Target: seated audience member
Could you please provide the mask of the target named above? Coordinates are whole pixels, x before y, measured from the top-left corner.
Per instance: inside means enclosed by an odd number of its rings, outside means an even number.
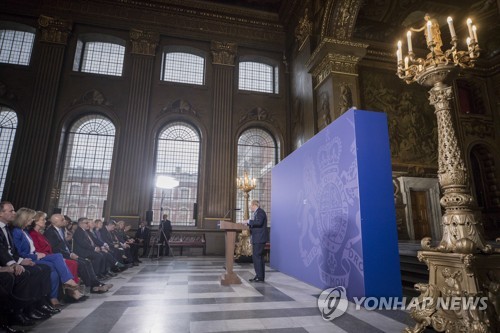
[[[95,221],[91,219],[88,219],[89,230],[86,231],[89,235],[94,244],[100,248],[100,252],[103,256],[111,270],[106,273],[109,277],[113,277],[117,275],[114,272],[120,272],[124,265],[117,261],[113,255],[110,251],[108,244],[100,240],[97,236]]]
[[[12,232],[14,243],[18,252],[22,257],[31,259],[38,264],[48,265],[51,269],[51,282],[52,286],[51,297],[51,303],[54,305],[59,305],[58,297],[59,287],[59,282],[62,282],[68,296],[76,300],[80,299],[82,295],[78,290],[78,284],[74,281],[73,276],[69,270],[61,254],[47,254],[36,251],[34,244],[27,230],[28,225],[32,223],[36,213],[34,210],[27,208],[20,208],[14,221]]]
[[[151,231],[149,227],[147,226],[147,222],[143,220],[140,224],[135,234],[135,239],[138,245],[142,247],[143,251],[141,256],[143,257],[147,257],[148,253],[151,235]]]
[[[75,253],[80,256],[91,261],[93,265],[95,273],[96,273],[99,279],[105,279],[109,277],[108,270],[109,272],[110,267],[101,251],[100,247],[96,244],[94,242],[88,233],[89,227],[89,220],[83,217],[78,219],[78,228],[74,232],[73,236],[74,248]]]
[[[112,220],[104,223],[104,228],[99,230],[101,237],[105,243],[109,245],[112,252],[117,260],[118,260],[122,263],[127,267],[132,267],[132,262],[129,251],[126,250],[120,243],[115,233],[116,223],[114,220]]]
[[[46,227],[50,226],[50,221],[48,221],[48,226],[46,221],[47,215],[45,212],[39,211],[35,214],[34,220],[29,228],[29,234],[33,241],[35,248],[36,252],[47,254],[45,255],[53,254],[53,251],[49,241],[42,233]],[[74,260],[64,258],[65,263],[73,276],[76,283],[79,283],[78,270],[78,262]]]
[[[116,225],[115,233],[122,247],[128,252],[127,256],[132,259],[133,265],[137,265],[141,262],[138,257],[138,244],[136,244],[134,239],[128,236],[127,232],[130,228],[130,226],[126,226],[124,221],[118,221]]]
[[[14,275],[14,284],[13,295],[19,298],[32,300],[22,308],[19,306],[12,307],[12,311],[9,315],[9,324],[15,325],[28,326],[33,325],[35,320],[45,319],[56,313],[60,312],[60,309],[53,308],[47,300],[51,290],[51,270],[49,266],[43,265],[36,265],[31,259],[20,257],[14,244],[14,241],[11,233],[7,226],[14,222],[16,215],[15,209],[9,201],[4,201],[0,203],[0,266],[3,266]]]
[[[78,273],[84,284],[90,287],[91,293],[102,293],[108,291],[114,285],[110,284],[104,284],[99,281],[96,275],[91,262],[79,256],[75,253],[71,252],[65,236],[65,229],[67,221],[62,214],[53,214],[50,218],[51,225],[45,231],[44,235],[49,241],[52,248],[55,253],[61,253],[65,259],[70,259],[78,262]]]
[[[20,313],[24,307],[32,303],[31,297],[32,293],[30,289],[30,283],[36,283],[30,275],[25,272],[16,272],[14,265],[10,266],[0,266],[0,331],[4,331],[9,333],[24,332],[24,331],[15,329],[9,326],[10,319]]]

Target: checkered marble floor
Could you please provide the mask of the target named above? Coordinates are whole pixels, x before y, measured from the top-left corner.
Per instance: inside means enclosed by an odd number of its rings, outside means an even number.
[[[184,257],[186,256],[156,260],[144,259],[140,266],[129,269],[110,281],[114,286],[110,292],[98,295],[92,294],[87,301],[66,306],[61,313],[35,326],[29,332],[72,333],[102,333],[106,332],[119,333],[132,332],[136,333],[157,332],[167,333],[248,332],[294,333],[351,332],[359,333],[370,332],[400,332],[407,326],[413,323],[408,313],[400,311],[377,311],[355,310],[352,303],[347,313],[331,321],[323,320],[316,304],[320,290],[279,272],[267,268],[266,283],[251,283],[247,280],[254,276],[252,264],[235,264],[235,271],[243,281],[242,285],[220,286],[219,276],[224,272],[224,257]]]

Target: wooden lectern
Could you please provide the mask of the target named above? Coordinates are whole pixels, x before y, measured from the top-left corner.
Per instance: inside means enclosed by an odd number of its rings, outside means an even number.
[[[221,285],[241,284],[240,278],[233,272],[234,256],[236,234],[238,231],[247,230],[249,229],[247,225],[228,221],[220,220],[220,229],[225,231],[225,249],[226,267],[226,271],[221,277]]]

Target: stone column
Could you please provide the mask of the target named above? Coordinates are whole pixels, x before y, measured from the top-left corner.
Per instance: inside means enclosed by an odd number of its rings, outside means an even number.
[[[65,51],[68,38],[72,28],[72,22],[57,18],[41,15],[38,20],[40,32],[39,43],[36,47],[39,55],[38,59],[31,59],[37,63],[32,96],[31,106],[18,132],[19,137],[18,152],[13,169],[10,191],[5,197],[14,203],[15,207],[25,207],[40,208],[44,200],[44,185],[47,181],[45,175],[49,173],[45,168],[50,165],[46,160],[49,148],[49,135],[53,122]]]
[[[313,84],[316,104],[317,124],[318,131],[322,129],[352,107],[360,105],[359,83],[357,67],[358,62],[365,56],[368,45],[344,40],[340,40],[329,37],[323,39],[310,58],[306,65],[309,69],[313,77]]]
[[[235,175],[233,168],[235,164],[234,145],[232,126],[234,79],[234,64],[237,47],[236,43],[226,43],[213,41],[211,47],[213,57],[214,77],[213,110],[211,144],[209,148],[208,160],[210,164],[207,181],[206,212],[206,217],[222,217],[234,204],[233,200],[236,183]]]
[[[140,207],[145,207],[144,201],[149,200],[149,174],[144,173],[145,168],[146,154],[147,149],[152,143],[148,141],[147,132],[147,123],[150,105],[151,86],[154,69],[154,61],[159,38],[159,33],[132,29],[130,33],[131,46],[131,82],[126,119],[119,138],[119,152],[113,190],[110,216],[136,216],[141,215],[143,219],[145,213],[140,211]]]

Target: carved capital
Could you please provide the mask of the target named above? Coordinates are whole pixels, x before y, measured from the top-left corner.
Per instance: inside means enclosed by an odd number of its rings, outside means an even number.
[[[345,74],[357,76],[356,65],[359,62],[360,58],[356,56],[340,54],[331,54],[326,55],[322,61],[312,70],[314,88],[318,86],[327,78],[334,73],[341,74]]]
[[[157,32],[134,29],[130,29],[130,39],[132,47],[131,53],[134,54],[153,56],[155,55],[157,46],[159,41],[159,33]]]
[[[235,58],[237,51],[237,44],[235,43],[226,42],[212,41],[211,44],[211,48],[213,59],[213,64],[223,65],[234,66]]]
[[[304,15],[299,21],[297,26],[295,30],[295,37],[299,46],[299,52],[303,47],[304,45],[306,40],[312,35],[312,21],[309,19],[308,14],[308,9],[306,8]]]
[[[41,33],[41,41],[51,43],[67,45],[67,40],[72,29],[72,24],[70,21],[52,17],[41,15],[38,20],[39,26]]]

